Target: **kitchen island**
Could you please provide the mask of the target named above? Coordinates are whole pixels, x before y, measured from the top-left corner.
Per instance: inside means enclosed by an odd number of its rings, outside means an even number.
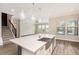
[[[18,46],[22,47],[21,48],[21,55],[48,55],[52,54],[52,52],[54,49],[56,45],[55,35],[49,34],[44,34],[38,35],[40,34],[34,34],[36,35],[25,36],[27,37],[22,37],[10,40],[12,42]]]

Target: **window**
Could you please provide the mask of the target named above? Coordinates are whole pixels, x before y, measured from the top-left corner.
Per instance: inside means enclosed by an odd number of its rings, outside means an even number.
[[[67,34],[70,35],[78,35],[78,28],[76,27],[68,27],[67,30]]]
[[[48,27],[49,29],[48,23],[39,23],[34,25],[36,25],[36,33],[48,33]]]
[[[63,20],[58,26],[57,29],[57,34],[60,35],[65,35],[65,24]]]
[[[76,20],[69,20],[67,23],[67,34],[70,35],[78,35],[78,21]]]
[[[65,27],[57,27],[57,34],[61,35],[65,35]]]
[[[78,35],[78,20],[76,19],[69,19],[68,21],[64,22],[65,21],[60,22],[59,26],[57,28],[57,34],[59,35],[63,35],[67,34],[68,35],[75,35],[73,36]]]

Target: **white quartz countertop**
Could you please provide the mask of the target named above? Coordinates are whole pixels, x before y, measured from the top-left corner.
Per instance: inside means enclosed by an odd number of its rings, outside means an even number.
[[[40,41],[38,41],[39,37],[39,34],[35,34],[37,35],[32,35],[24,37],[22,37],[9,40],[17,45],[21,46],[21,47],[26,49],[34,53],[40,48],[46,44],[46,42]],[[55,37],[55,35],[47,34],[43,34],[42,33],[41,38],[46,37],[44,38],[48,37],[46,38],[51,38]]]

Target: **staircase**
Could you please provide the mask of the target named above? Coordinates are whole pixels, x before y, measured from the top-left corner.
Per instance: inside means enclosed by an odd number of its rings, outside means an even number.
[[[3,26],[2,28],[2,32],[3,44],[7,44],[11,42],[9,40],[14,38],[14,37],[10,30],[7,26]]]

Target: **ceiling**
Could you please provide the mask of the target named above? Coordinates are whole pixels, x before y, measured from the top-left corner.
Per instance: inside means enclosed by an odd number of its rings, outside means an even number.
[[[33,3],[35,4],[31,3],[0,3],[0,10],[7,13],[11,14],[15,15],[13,14],[18,14],[22,11],[25,11],[23,12],[29,15],[30,14],[38,14],[41,15],[39,14],[48,15],[50,17],[57,17],[66,15],[77,14],[79,13],[79,3]]]

